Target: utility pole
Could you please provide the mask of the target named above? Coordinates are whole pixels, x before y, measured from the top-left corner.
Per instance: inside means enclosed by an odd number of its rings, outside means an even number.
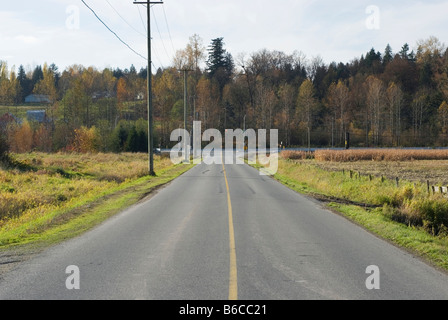
[[[180,71],[183,71],[184,77],[184,130],[187,131],[187,117],[188,119],[187,112],[188,99],[187,88],[187,80],[188,80],[187,76],[187,72],[192,71],[192,70],[185,68]],[[190,155],[188,151],[188,143],[187,139],[184,139],[184,143],[185,157],[184,161],[189,163]]]
[[[141,4],[146,4],[147,8],[147,34],[148,57],[147,78],[147,84],[148,93],[147,91],[148,99],[148,107],[147,105],[148,113],[148,142],[149,164],[149,175],[155,176],[154,165],[154,158],[153,160],[154,153],[153,124],[153,116],[152,93],[152,68],[151,45],[151,36],[150,11],[151,5],[156,4],[163,4],[163,1],[154,2],[148,1],[134,1],[134,4],[140,5]]]
[[[192,131],[190,141],[190,145],[193,146],[193,133],[194,123],[196,120],[196,105],[195,107],[196,101],[196,96],[194,95],[192,96],[191,96],[189,100],[190,104],[190,109],[194,110],[193,111],[192,119],[191,121],[192,127],[191,125]]]
[[[187,130],[187,87],[187,74],[188,70],[186,69],[183,70],[184,74],[184,128],[186,132]],[[187,145],[188,143],[186,139],[184,139],[185,155],[185,162],[188,162],[189,157]]]
[[[250,80],[249,78],[249,74],[247,70],[244,65],[242,67],[245,72],[248,85],[249,92],[250,96],[250,100],[252,108],[254,108],[254,100],[252,91],[251,86]]]

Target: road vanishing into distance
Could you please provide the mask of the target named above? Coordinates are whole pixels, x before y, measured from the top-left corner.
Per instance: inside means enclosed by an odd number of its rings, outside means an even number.
[[[200,164],[162,189],[149,200],[132,207],[81,236],[50,248],[5,274],[0,281],[0,299],[84,299],[216,300],[238,299],[242,300],[397,299],[448,299],[448,276],[433,268],[406,252],[393,246],[327,209],[322,205],[291,190],[247,165],[210,165]],[[368,290],[365,282],[371,274],[366,272],[368,266],[378,266],[379,289]],[[68,266],[76,266],[79,271],[79,289],[68,290],[66,283],[74,273],[66,272]]]

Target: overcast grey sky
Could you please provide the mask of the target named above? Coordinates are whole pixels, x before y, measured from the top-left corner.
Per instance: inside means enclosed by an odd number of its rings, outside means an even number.
[[[248,55],[262,49],[277,50],[290,54],[296,50],[301,51],[309,58],[319,55],[327,62],[348,62],[373,48],[382,52],[389,42],[395,53],[407,42],[414,50],[417,41],[433,35],[439,38],[442,43],[448,43],[448,1],[434,0],[427,1],[343,0],[338,1],[320,0],[283,0],[277,1],[253,0],[165,0],[163,5],[157,5],[152,8],[153,63],[157,67],[172,65],[172,59],[176,50],[185,48],[189,37],[198,33],[207,47],[213,38],[223,37],[228,51],[235,57],[242,53]],[[11,1],[2,0],[0,11],[0,60],[6,60],[10,67],[22,64],[28,68],[45,63],[56,63],[61,71],[73,63],[100,68],[111,67],[129,68],[132,63],[139,69],[146,65],[146,61],[127,48],[95,18],[80,0],[33,0]],[[146,10],[143,6],[133,4],[133,0],[85,0],[106,24],[136,51],[146,56]]]

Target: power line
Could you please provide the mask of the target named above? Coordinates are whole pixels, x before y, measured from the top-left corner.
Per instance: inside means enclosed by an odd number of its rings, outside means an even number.
[[[138,10],[139,14],[143,27],[145,31],[146,32],[147,32],[147,28],[143,20],[143,18],[140,11],[140,7],[138,6],[136,6]]]
[[[162,44],[162,45],[167,56],[167,57],[171,57],[170,56],[166,48],[160,31],[157,21],[154,11],[154,10],[152,11],[153,15],[157,30],[161,40]]]
[[[173,51],[174,52],[176,51],[174,47],[171,35],[169,26],[165,11],[164,6],[162,6],[164,15],[165,21],[167,28],[171,44]]]
[[[162,38],[161,34],[157,21],[154,11],[153,9],[153,15],[160,38],[161,39],[164,50],[167,56],[171,56],[168,53]],[[165,68],[161,62],[157,48],[154,46],[153,48],[155,52],[155,55],[162,69],[166,69]],[[139,6],[138,7],[138,8],[140,19],[145,30],[147,30],[147,29],[144,23],[143,18],[141,14]],[[152,4],[149,8],[153,8],[155,5],[156,4]],[[147,8],[147,5],[143,4],[140,4],[144,7]],[[173,46],[173,50],[174,50],[174,46],[172,45]],[[170,38],[171,40],[171,36],[170,34]],[[165,20],[166,22],[166,17]]]
[[[154,46],[151,47],[154,49],[156,58],[158,61],[162,69],[166,69],[161,61],[159,53],[156,47]],[[143,27],[147,33],[147,28],[145,24],[140,10],[140,6],[137,6],[138,11],[139,13],[140,19],[142,23]],[[152,63],[152,64],[156,70],[158,70],[157,69],[153,62]],[[147,8],[146,4],[145,6],[144,4],[143,7]],[[151,6],[151,7],[152,8],[154,5]]]
[[[84,0],[81,0],[81,1],[95,16],[111,33],[115,35],[115,37],[133,52],[137,55],[146,60],[148,60],[148,59],[136,51],[131,47],[124,41],[112,30],[106,25],[91,7],[90,8]]]
[[[112,5],[109,1],[110,0],[106,0],[106,1],[109,5],[117,14],[127,25],[139,34],[143,36],[144,37],[146,37],[147,36],[135,28],[129,23],[128,22]]]
[[[152,48],[155,52],[156,59],[157,59],[159,63],[162,68],[162,69],[166,69],[165,68],[162,63],[160,59],[158,51],[156,47],[157,46],[152,46]],[[157,68],[156,69],[157,71]]]

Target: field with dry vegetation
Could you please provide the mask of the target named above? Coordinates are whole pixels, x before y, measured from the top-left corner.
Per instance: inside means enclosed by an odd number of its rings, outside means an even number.
[[[44,230],[63,215],[69,216],[68,212],[75,209],[82,213],[81,207],[89,208],[93,202],[115,193],[141,185],[142,190],[148,186],[153,179],[147,176],[148,168],[147,154],[74,154],[60,153],[54,154],[36,153],[12,154],[12,161],[7,164],[0,164],[0,246],[2,241],[10,241],[2,238],[11,231],[26,228],[20,233],[27,234]],[[174,177],[178,173],[169,159],[155,156],[155,166],[159,174]]]
[[[377,150],[373,149],[369,150],[365,150],[317,150],[316,152],[294,151],[282,151],[282,158],[292,160],[299,160],[303,163],[309,163],[325,170],[333,172],[340,171],[351,171],[365,175],[371,175],[377,177],[383,176],[388,179],[396,179],[405,180],[413,182],[428,182],[432,185],[448,186],[448,150],[405,150],[387,149]]]
[[[430,186],[448,186],[448,150],[423,150],[367,149],[365,150],[319,150],[315,152],[291,151],[282,152],[278,175],[283,179],[291,179],[304,188],[337,199],[354,202],[363,205],[381,207],[384,215],[395,221],[401,222],[409,226],[421,227],[433,235],[448,235],[448,199],[442,195],[428,192],[428,181]]]
[[[358,149],[356,150],[319,150],[314,153],[314,158],[319,161],[345,162],[362,161],[404,161],[427,160],[448,160],[448,150],[432,150],[423,149],[419,150],[401,149]]]

